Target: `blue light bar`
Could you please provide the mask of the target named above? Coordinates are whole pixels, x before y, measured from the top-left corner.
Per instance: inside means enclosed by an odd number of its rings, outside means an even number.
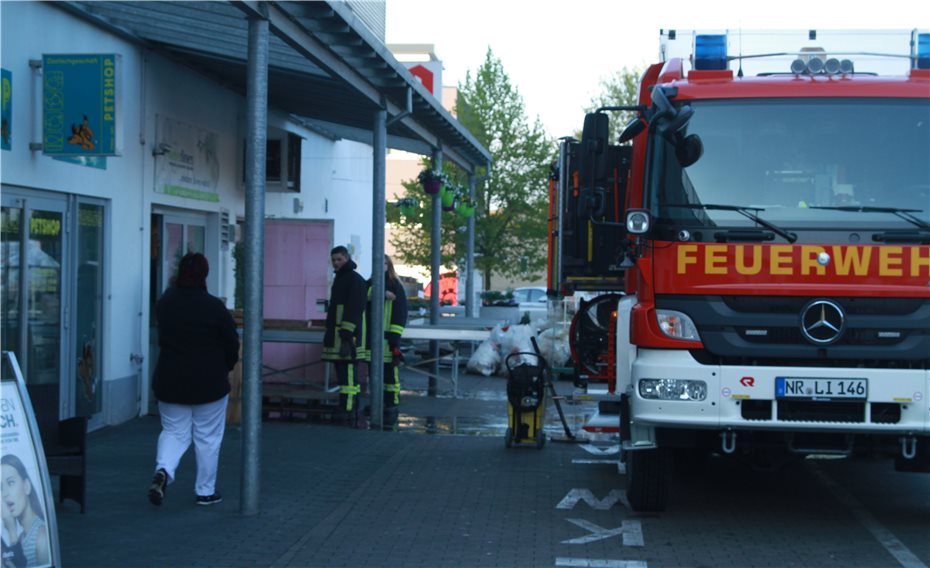
[[[694,70],[725,70],[728,68],[727,61],[727,36],[724,34],[716,35],[695,35],[694,64]]]
[[[918,33],[917,60],[917,69],[930,69],[930,33]]]

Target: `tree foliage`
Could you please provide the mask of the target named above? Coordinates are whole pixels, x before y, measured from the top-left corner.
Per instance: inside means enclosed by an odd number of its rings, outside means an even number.
[[[395,248],[400,261],[405,264],[430,267],[431,263],[432,196],[425,193],[419,181],[410,180],[402,182],[405,191],[402,199],[415,200],[416,206],[412,208],[413,213],[409,215],[402,215],[400,206],[391,203],[387,208],[386,219],[394,228],[390,241]],[[464,246],[459,256],[456,250],[458,232],[464,232],[466,220],[452,212],[442,212],[440,232],[440,254],[441,266],[450,270],[456,263],[458,257],[464,255]],[[429,158],[421,162],[424,169],[432,168]],[[446,164],[444,171],[448,172],[453,168]]]
[[[491,169],[479,168],[476,173],[475,264],[484,274],[487,288],[492,274],[529,279],[539,278],[545,269],[548,225],[548,174],[554,148],[538,118],[532,123],[527,117],[522,97],[512,84],[501,63],[489,48],[484,62],[473,75],[470,70],[459,90],[456,106],[456,117],[492,155]],[[422,205],[416,215],[401,220],[397,207],[389,207],[388,220],[399,224],[391,240],[405,263],[429,265],[429,234],[431,222],[428,198],[415,181],[405,182],[406,196],[416,197]],[[442,264],[448,267],[464,258],[466,250],[465,217],[443,212],[442,243]],[[466,176],[451,165],[444,165],[444,172],[466,193]]]
[[[642,69],[625,67],[601,80],[600,86],[601,91],[592,98],[585,112],[592,112],[601,107],[608,106],[617,106],[636,105],[638,101],[639,80],[643,73]],[[635,117],[635,113],[627,111],[610,112],[609,140],[612,144],[616,144],[620,133],[625,125]]]

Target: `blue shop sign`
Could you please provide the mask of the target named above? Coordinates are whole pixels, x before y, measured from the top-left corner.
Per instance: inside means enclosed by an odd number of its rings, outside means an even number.
[[[62,156],[120,156],[122,147],[120,104],[120,54],[44,54],[43,59],[43,151],[45,155]]]

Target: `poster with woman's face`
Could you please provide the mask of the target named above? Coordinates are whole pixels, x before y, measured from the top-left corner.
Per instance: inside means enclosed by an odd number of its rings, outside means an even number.
[[[29,568],[51,566],[51,549],[44,487],[33,440],[23,403],[16,381],[3,380],[0,398],[0,507],[2,514],[2,548],[0,554],[3,568]]]

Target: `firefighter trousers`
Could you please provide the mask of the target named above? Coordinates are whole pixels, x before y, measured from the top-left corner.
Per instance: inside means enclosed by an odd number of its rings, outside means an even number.
[[[351,421],[352,417],[357,416],[358,403],[357,398],[360,393],[360,387],[357,378],[357,363],[354,361],[333,361],[333,363],[339,387],[339,403],[337,415],[344,419]]]
[[[400,379],[399,366],[392,363],[385,363],[383,370],[383,379],[384,383],[383,398],[384,403],[383,422],[384,429],[393,429],[397,425],[399,414],[400,386]]]

